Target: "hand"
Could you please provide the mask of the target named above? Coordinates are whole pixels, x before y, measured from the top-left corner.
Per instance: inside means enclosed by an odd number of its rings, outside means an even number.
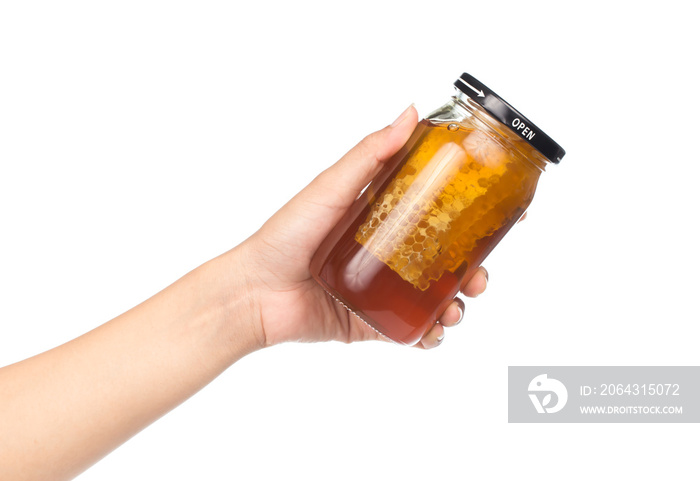
[[[415,108],[411,105],[390,125],[367,136],[336,163],[324,171],[269,219],[257,232],[238,247],[251,290],[258,333],[262,332],[265,346],[291,341],[309,342],[335,340],[349,343],[354,341],[386,339],[333,299],[318,285],[309,272],[310,261],[320,244],[369,182],[376,176],[383,164],[404,145],[417,125],[418,117]],[[458,324],[464,312],[464,302],[456,297],[440,317],[437,324],[415,345],[421,348],[432,348],[440,344],[444,336],[444,328]],[[475,297],[485,290],[489,276],[482,266],[461,290],[467,297]]]

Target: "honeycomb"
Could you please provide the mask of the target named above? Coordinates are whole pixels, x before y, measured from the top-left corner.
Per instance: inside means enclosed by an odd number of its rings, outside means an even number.
[[[379,195],[354,238],[378,259],[418,289],[425,290],[447,270],[454,272],[462,264],[480,239],[491,235],[510,220],[517,212],[523,199],[517,192],[524,179],[523,170],[509,167],[513,160],[509,152],[487,133],[455,124],[444,125],[429,124],[422,141],[407,154],[407,159],[396,175]]]

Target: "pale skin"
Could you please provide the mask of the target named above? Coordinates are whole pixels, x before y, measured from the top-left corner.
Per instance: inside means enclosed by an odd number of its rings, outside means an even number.
[[[327,295],[309,274],[309,263],[319,244],[381,167],[407,140],[419,120],[412,105],[390,125],[368,136],[303,189],[242,244],[196,268],[154,296],[116,318],[61,346],[0,369],[0,480],[67,480],[73,478],[144,428],[194,394],[243,356],[264,348],[288,341],[313,342],[334,340],[344,342],[385,339]],[[446,328],[460,323],[465,304],[457,297],[415,347],[429,349],[441,344]],[[487,272],[481,268],[460,287],[463,294],[474,298],[486,290]]]

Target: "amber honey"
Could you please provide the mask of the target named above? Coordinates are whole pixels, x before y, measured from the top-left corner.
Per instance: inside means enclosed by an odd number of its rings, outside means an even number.
[[[540,170],[523,158],[523,145],[513,147],[499,140],[498,136],[476,127],[467,120],[457,123],[422,120],[404,149],[389,162],[384,171],[367,189],[319,250],[312,264],[312,271],[317,279],[335,298],[377,330],[397,342],[412,345],[424,335],[497,243],[521,216],[533,197]]]
[[[465,72],[454,84],[458,94],[420,122],[406,144],[387,163],[322,243],[312,259],[310,270],[315,279],[336,299],[375,329],[396,342],[411,345],[419,341],[433,325],[491,251],[523,214],[532,200],[539,177],[547,163],[559,163],[566,152],[544,132],[489,88]]]

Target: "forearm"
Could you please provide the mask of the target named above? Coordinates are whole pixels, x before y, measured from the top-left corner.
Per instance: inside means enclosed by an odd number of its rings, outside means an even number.
[[[206,385],[234,362],[262,345],[261,335],[251,318],[255,316],[252,299],[246,285],[234,250],[199,267],[140,305],[78,338],[56,348],[0,370],[0,479],[27,480],[70,479]]]

